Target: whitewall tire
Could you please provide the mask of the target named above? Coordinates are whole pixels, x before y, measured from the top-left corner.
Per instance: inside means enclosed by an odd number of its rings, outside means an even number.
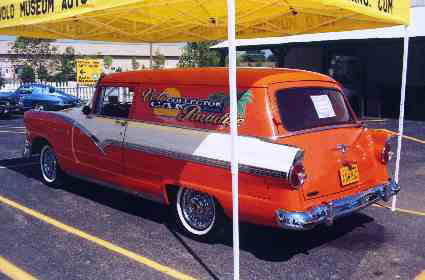
[[[177,221],[181,229],[188,235],[196,239],[210,240],[215,237],[221,223],[221,217],[218,205],[213,197],[205,193],[186,188],[179,188],[176,197],[174,206]]]
[[[53,148],[47,144],[42,147],[40,154],[40,165],[41,177],[44,183],[51,186],[57,187],[60,183],[62,178],[62,172],[60,168],[55,154]]]

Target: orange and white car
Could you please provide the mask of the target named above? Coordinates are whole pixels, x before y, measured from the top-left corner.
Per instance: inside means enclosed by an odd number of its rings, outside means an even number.
[[[65,174],[138,193],[144,197],[171,206],[177,222],[185,232],[195,237],[206,238],[213,236],[220,228],[224,219],[232,217],[232,197],[231,193],[228,77],[227,68],[201,68],[128,72],[111,74],[100,78],[92,103],[82,109],[76,108],[55,112],[31,111],[24,114],[27,133],[24,156],[39,154],[42,177],[46,184],[59,186]],[[356,117],[343,95],[337,82],[324,75],[301,70],[240,68],[238,72],[238,144],[240,156],[240,220],[252,223],[297,230],[310,229],[319,224],[331,224],[338,217],[349,214],[380,200],[387,200],[399,191],[399,186],[389,178],[386,165],[391,156],[387,133],[366,128]]]

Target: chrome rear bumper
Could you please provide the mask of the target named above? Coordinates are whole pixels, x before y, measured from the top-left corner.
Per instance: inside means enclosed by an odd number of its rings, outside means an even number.
[[[328,203],[316,206],[305,212],[289,212],[279,209],[275,213],[277,223],[279,227],[294,230],[309,230],[319,224],[323,224],[332,225],[335,219],[352,213],[368,206],[380,200],[387,201],[394,195],[400,191],[400,186],[391,179],[387,184],[378,185],[366,191],[350,196],[341,199],[328,202]]]

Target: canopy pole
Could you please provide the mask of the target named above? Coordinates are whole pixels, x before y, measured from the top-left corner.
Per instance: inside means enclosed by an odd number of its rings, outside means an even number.
[[[230,121],[231,143],[231,163],[232,185],[233,218],[233,245],[234,277],[235,280],[239,280],[239,214],[238,191],[238,166],[237,127],[237,97],[236,74],[236,48],[235,43],[236,35],[235,28],[236,30],[235,21],[235,0],[227,0],[228,22],[228,29],[229,71],[229,84],[230,106]]]
[[[404,126],[405,90],[406,92],[407,74],[408,58],[409,44],[409,40],[408,27],[406,24],[404,27],[404,37],[403,60],[402,76],[401,97],[400,103],[399,126],[399,131],[398,138],[397,153],[396,166],[394,179],[397,184],[399,180],[400,160],[401,152],[402,141]],[[392,206],[391,210],[394,211],[396,210],[396,201],[398,197],[394,196],[392,202]]]

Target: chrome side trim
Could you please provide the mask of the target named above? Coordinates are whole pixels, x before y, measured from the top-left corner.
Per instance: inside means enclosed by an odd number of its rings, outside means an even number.
[[[85,127],[83,122],[89,117],[83,115],[78,109],[74,109],[68,112],[41,112],[44,114],[50,114],[61,119],[69,124],[74,128],[78,128],[84,134],[88,136],[102,154],[106,155],[105,148],[110,145],[114,145],[130,149],[142,151],[151,154],[163,156],[179,160],[184,160],[221,168],[230,169],[230,160],[227,158],[229,154],[223,152],[222,141],[214,142],[216,138],[210,139],[211,136],[218,135],[227,135],[224,133],[218,133],[206,130],[201,130],[184,127],[176,127],[165,124],[150,124],[146,122],[136,121],[130,121],[136,123],[142,124],[140,128],[131,127],[131,133],[128,133],[129,128],[128,124],[124,130],[125,136],[122,141],[113,140],[109,135],[100,140],[90,130]],[[239,138],[246,144],[253,143],[258,147],[265,147],[264,152],[269,151],[268,156],[263,153],[261,160],[253,155],[249,155],[247,162],[240,164],[240,171],[244,173],[253,174],[259,176],[264,176],[287,179],[290,167],[290,163],[298,148],[286,145],[274,143],[261,139],[253,137],[244,136]],[[175,140],[174,145],[165,145],[163,140],[157,141],[169,133],[174,133]],[[155,141],[149,138],[152,133],[156,136]],[[200,152],[198,148],[201,144],[205,144]],[[75,152],[73,145],[74,159],[78,162]],[[188,150],[186,147],[190,142],[192,146]],[[271,151],[276,151],[279,150],[279,155]],[[246,150],[251,154],[253,150]],[[276,170],[269,168],[276,166]],[[164,130],[170,128],[168,132]],[[204,140],[209,140],[208,144]],[[160,145],[155,142],[161,142]],[[72,134],[76,133],[72,130]]]
[[[94,179],[90,177],[84,176],[74,173],[72,173],[68,171],[63,171],[70,176],[77,178],[81,180],[100,185],[111,189],[126,193],[143,198],[144,199],[148,200],[162,204],[166,203],[161,199],[151,195],[145,193],[132,190],[130,190],[127,188],[123,187],[113,184],[95,179]]]
[[[230,162],[194,155],[176,152],[171,151],[159,148],[152,147],[131,143],[125,143],[125,148],[132,150],[140,151],[145,153],[167,157],[178,160],[183,160],[221,168],[230,169]],[[239,164],[239,171],[245,173],[252,174],[260,176],[267,176],[280,178],[287,179],[287,173],[285,172],[273,170],[262,168]]]
[[[309,230],[320,224],[332,225],[335,219],[340,217],[345,216],[362,209],[380,200],[387,201],[394,195],[396,195],[400,190],[400,186],[392,180],[391,180],[386,184],[375,186],[369,190],[350,196],[341,199],[328,202],[328,203],[316,206],[305,212],[289,212],[279,209],[275,213],[276,219],[278,226],[285,229],[298,230]]]

